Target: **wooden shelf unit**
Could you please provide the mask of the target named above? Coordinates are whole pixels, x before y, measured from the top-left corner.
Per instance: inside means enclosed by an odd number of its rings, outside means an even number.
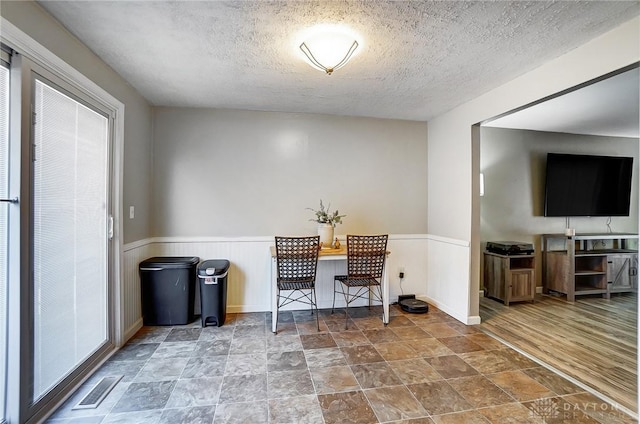
[[[543,266],[543,289],[545,293],[552,291],[567,295],[567,301],[574,302],[576,296],[599,294],[606,298],[612,293],[628,292],[637,291],[638,250],[629,249],[629,240],[638,240],[638,234],[620,233],[592,233],[569,236],[563,234],[542,234]],[[600,244],[606,246],[608,240],[612,247],[598,248]]]
[[[535,293],[535,258],[533,254],[527,255],[503,255],[487,251],[484,251],[484,292],[485,296],[503,301],[507,307],[510,302],[523,301],[534,301]]]

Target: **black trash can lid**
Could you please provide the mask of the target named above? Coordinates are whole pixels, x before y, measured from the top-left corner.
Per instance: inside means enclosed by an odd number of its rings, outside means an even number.
[[[200,259],[199,257],[153,257],[145,260],[140,263],[140,268],[162,267],[163,268],[188,268],[197,265]]]
[[[207,260],[203,261],[198,265],[197,270],[199,277],[218,277],[223,275],[227,273],[231,263],[227,260],[221,259],[214,259],[212,260]]]

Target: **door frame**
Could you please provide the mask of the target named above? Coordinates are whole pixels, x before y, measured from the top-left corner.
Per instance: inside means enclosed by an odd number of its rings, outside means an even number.
[[[12,68],[11,90],[22,89],[23,84],[31,84],[31,75],[25,75],[19,63],[22,56],[51,73],[77,91],[106,107],[113,119],[112,161],[110,198],[112,203],[113,235],[110,245],[110,257],[109,272],[112,279],[111,285],[112,321],[109,326],[113,329],[113,342],[117,348],[124,344],[122,274],[123,212],[124,114],[124,104],[5,19],[0,16],[0,24],[2,28],[1,41],[17,52],[18,68]],[[29,244],[21,243],[19,252],[15,252],[9,263],[9,281],[20,281],[20,290],[8,290],[8,320],[10,324],[8,329],[7,412],[6,417],[9,422],[36,422],[46,416],[56,406],[62,403],[69,394],[87,378],[87,373],[72,380],[74,387],[47,400],[44,406],[35,410],[30,405],[26,408],[25,394],[33,391],[21,376],[21,370],[32,365],[27,357],[23,356],[20,352],[24,337],[31,337],[28,329],[31,325],[21,318],[21,309],[31,300],[29,287],[30,271]],[[12,98],[12,110],[19,102],[20,114],[13,114],[10,123],[12,154],[11,188],[20,198],[19,211],[14,211],[10,216],[13,237],[30,241],[30,224],[29,218],[30,184],[20,184],[29,180],[29,167],[19,167],[21,157],[29,153],[30,145],[20,139],[26,134],[30,134],[30,119],[21,119],[21,115],[30,117],[31,109],[30,101],[25,105],[20,96]],[[92,365],[97,368],[109,355]]]

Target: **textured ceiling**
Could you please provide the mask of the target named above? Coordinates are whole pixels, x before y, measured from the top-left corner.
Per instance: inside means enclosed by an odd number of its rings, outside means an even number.
[[[131,84],[151,103],[158,106],[201,107],[319,113],[417,120],[428,120],[545,63],[610,30],[640,13],[640,4],[635,1],[507,1],[476,2],[454,1],[286,1],[147,2],[143,1],[47,1],[39,3]],[[300,35],[309,27],[320,23],[345,24],[359,35],[360,48],[350,63],[329,77],[305,64],[297,45],[301,42]]]

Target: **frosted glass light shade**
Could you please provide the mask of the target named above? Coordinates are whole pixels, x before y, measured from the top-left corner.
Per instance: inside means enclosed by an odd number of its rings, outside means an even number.
[[[334,71],[344,66],[350,59],[358,46],[358,42],[351,36],[347,34],[338,32],[318,32],[305,40],[299,47],[304,53],[310,65],[330,75]]]

